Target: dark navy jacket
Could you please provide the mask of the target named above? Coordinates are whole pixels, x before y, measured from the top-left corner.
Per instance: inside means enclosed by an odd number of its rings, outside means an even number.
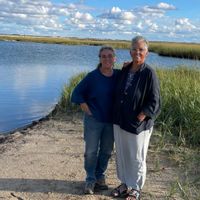
[[[115,69],[113,70],[113,74],[111,77],[107,77],[102,74],[99,69],[96,69],[91,72],[87,74],[85,78],[77,85],[73,91],[71,98],[72,102],[77,104],[84,103],[84,102],[88,104],[89,108],[92,113],[93,117],[99,121],[105,123],[112,123],[113,121],[112,115],[113,111],[113,108],[114,94],[117,78],[119,74],[119,70]]]
[[[113,118],[114,116],[114,124],[118,125],[123,129],[134,134],[138,134],[142,131],[150,129],[154,125],[154,121],[157,116],[160,112],[161,107],[160,98],[160,91],[159,82],[155,72],[150,66],[144,63],[141,67],[135,74],[130,86],[125,93],[124,91],[129,70],[132,64],[131,62],[127,67],[123,68],[121,72],[120,79],[117,84],[115,94],[114,113]],[[147,116],[143,122],[139,122],[137,118],[138,114],[143,111]]]

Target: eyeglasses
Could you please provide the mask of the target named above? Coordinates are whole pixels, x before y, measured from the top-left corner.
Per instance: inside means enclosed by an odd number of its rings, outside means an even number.
[[[147,50],[147,48],[143,48],[135,49],[137,48],[132,48],[131,51],[136,52],[140,51],[139,52],[141,53]]]

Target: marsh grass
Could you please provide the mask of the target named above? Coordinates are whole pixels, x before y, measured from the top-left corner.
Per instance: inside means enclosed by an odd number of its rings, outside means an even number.
[[[162,102],[162,111],[158,118],[156,122],[156,126],[159,131],[159,141],[160,145],[164,145],[166,138],[174,140],[174,135],[176,139],[175,141],[177,145],[185,144],[194,145],[200,145],[200,80],[200,70],[196,69],[192,69],[179,67],[175,69],[157,69],[157,73],[159,77],[160,81],[161,92]],[[59,110],[64,111],[68,109],[73,110],[78,110],[78,106],[71,104],[70,100],[70,96],[73,89],[77,84],[87,73],[81,73],[76,76],[71,78],[68,85],[65,85],[62,93],[60,101],[58,105]]]
[[[85,39],[69,37],[70,38],[64,37],[42,37],[32,36],[10,35],[0,35],[0,40],[8,40],[21,41],[28,42],[47,43],[57,44],[72,45],[89,45],[96,46],[109,45],[115,48],[120,48],[124,49],[130,48],[130,43],[129,41],[121,40],[114,40],[106,39],[108,40],[95,39],[91,39],[87,38]]]
[[[72,45],[91,45],[96,46],[109,45],[115,48],[125,49],[129,49],[131,44],[131,41],[123,40],[119,40],[105,39],[107,40],[99,39],[86,38],[84,39],[72,37],[51,37],[39,36],[17,35],[0,35],[0,40],[6,40],[23,41],[28,42],[49,43],[59,44]],[[175,57],[185,58],[196,59],[200,59],[200,44],[188,43],[163,42],[157,42],[151,41],[150,44],[149,50],[153,52],[158,53],[159,55]]]
[[[190,59],[194,59],[199,60],[200,58],[200,44],[188,43],[179,43],[161,42],[152,42],[151,41],[149,50],[159,54],[159,55],[173,57],[186,58]]]
[[[80,111],[79,106],[75,105],[76,104],[71,103],[70,98],[71,98],[71,94],[76,85],[84,78],[87,73],[88,72],[83,72],[73,77],[69,80],[69,84],[64,86],[62,92],[60,100],[57,105],[56,110],[56,112],[60,112],[73,111]]]
[[[157,72],[160,80],[162,103],[162,111],[157,121],[158,124],[162,130],[162,134],[169,134],[178,138],[176,143],[182,144],[186,144],[199,145],[200,143],[200,90],[200,70],[196,69],[192,69],[179,67],[175,69],[158,69]]]

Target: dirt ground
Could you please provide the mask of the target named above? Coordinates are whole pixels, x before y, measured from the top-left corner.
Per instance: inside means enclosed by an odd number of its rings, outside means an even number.
[[[45,120],[28,129],[19,131],[5,138],[0,136],[0,200],[73,200],[77,199],[90,200],[106,200],[113,199],[110,195],[110,191],[119,184],[116,176],[115,161],[115,153],[114,151],[107,171],[107,182],[109,185],[109,190],[97,193],[94,195],[84,195],[83,192],[85,173],[83,167],[83,160],[84,144],[82,131],[83,129],[82,120],[80,115],[62,114],[47,120]],[[142,200],[156,199],[160,200],[167,199],[174,199],[178,200],[182,198],[174,194],[171,198],[172,183],[176,180],[177,174],[177,168],[168,160],[167,156],[161,153],[157,155],[151,146],[148,153],[148,170],[146,183],[142,193]]]

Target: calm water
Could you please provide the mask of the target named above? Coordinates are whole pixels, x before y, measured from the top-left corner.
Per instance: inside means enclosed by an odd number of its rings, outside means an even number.
[[[25,126],[47,115],[54,107],[57,102],[58,102],[63,85],[68,81],[71,76],[82,71],[88,71],[94,69],[98,62],[98,51],[100,47],[94,46],[71,46],[51,44],[47,44],[16,42],[10,42],[0,41],[0,133],[4,133],[4,134],[17,128]],[[179,65],[186,65],[198,67],[200,66],[200,61],[195,61],[175,58],[161,57],[156,54],[150,53],[147,60],[150,65],[158,67],[173,67]],[[130,60],[130,58],[128,50],[117,50],[117,62],[122,63],[126,60]]]

